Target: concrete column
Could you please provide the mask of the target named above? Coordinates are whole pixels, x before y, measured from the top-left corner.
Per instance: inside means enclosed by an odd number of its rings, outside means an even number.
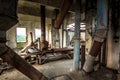
[[[70,45],[70,31],[68,30],[67,29],[66,34],[67,46],[68,48]]]
[[[59,48],[60,48],[60,34],[59,29],[56,29],[56,47]]]
[[[76,4],[75,11],[75,27],[74,40],[74,61],[73,59],[74,70],[77,70],[75,71],[79,70],[79,66],[80,54],[80,2],[81,4],[80,0],[75,0],[75,6]]]
[[[54,48],[56,44],[55,43],[55,34],[54,21],[56,20],[52,19],[51,24],[52,24],[51,28],[52,26],[51,31],[52,44],[52,46],[51,44],[52,48]]]
[[[54,11],[54,19],[52,19],[52,35],[53,47],[55,47],[59,48],[60,46],[60,37],[59,28],[55,28],[55,20],[56,20],[59,13],[59,11],[60,10],[56,9]]]
[[[105,40],[102,46],[101,55],[102,53],[102,65],[106,66],[106,40]]]
[[[62,25],[62,49],[63,47],[64,41],[63,43],[64,39],[64,22]]]
[[[97,24],[94,36],[93,41],[90,52],[89,53],[87,56],[87,58],[83,68],[85,70],[83,71],[89,72],[93,71],[93,66],[95,59],[101,50],[101,47],[105,38],[106,38],[107,28],[107,26],[108,22],[107,24],[108,19],[107,21],[108,17],[108,5],[107,0],[98,0],[97,3]]]

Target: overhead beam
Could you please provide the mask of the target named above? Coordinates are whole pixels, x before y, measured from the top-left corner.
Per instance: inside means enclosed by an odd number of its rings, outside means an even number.
[[[62,0],[23,0],[25,1],[29,1],[39,3],[42,5],[46,6],[50,6],[56,8],[60,8],[61,3],[62,5]]]
[[[51,16],[53,12],[53,9],[60,9],[60,7],[62,3],[63,0],[19,0],[18,3],[18,13],[20,13],[28,15],[40,16],[40,12],[37,10],[41,10],[39,8],[40,5],[42,5],[46,6],[46,10],[46,13],[50,13],[45,15],[47,16],[45,17],[50,18],[52,18],[52,16]],[[85,7],[85,0],[82,1],[82,7],[84,8],[81,8],[81,12],[84,12],[85,10],[84,5]],[[69,10],[69,12],[75,12],[74,8],[75,4],[70,5],[72,6]],[[47,8],[51,8],[49,9],[47,9]]]
[[[59,13],[55,22],[55,28],[59,29],[61,24],[62,24],[62,23],[64,19],[67,14],[67,13],[71,6],[73,2],[73,0],[64,0],[62,5],[60,9],[60,13]]]
[[[24,14],[27,15],[31,15],[39,17],[41,16],[41,14],[39,10],[40,10],[40,7],[35,7],[27,5],[21,4],[19,4],[18,7],[18,13]],[[53,10],[50,10],[46,9],[46,17],[49,18],[53,18],[52,14],[53,16]],[[38,6],[39,6],[39,5],[38,4]],[[48,13],[50,14],[47,14]]]

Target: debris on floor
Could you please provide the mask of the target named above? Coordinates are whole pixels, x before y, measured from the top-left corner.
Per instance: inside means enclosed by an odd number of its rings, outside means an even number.
[[[117,80],[117,77],[115,73],[112,72],[114,71],[104,68],[104,67],[94,72],[89,75],[84,76],[79,73],[81,72],[73,72],[69,71],[73,68],[73,60],[60,60],[58,61],[51,62],[41,65],[34,65],[35,68],[41,72],[47,77],[50,79],[48,80]],[[21,73],[15,69],[12,70],[14,71],[10,71],[5,73],[1,75],[0,76],[0,80],[31,80],[25,76]]]

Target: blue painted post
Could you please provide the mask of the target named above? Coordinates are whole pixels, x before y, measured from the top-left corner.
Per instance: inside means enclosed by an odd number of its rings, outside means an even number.
[[[0,42],[2,43],[6,43],[6,32],[5,31],[1,31],[0,29]]]
[[[79,70],[79,66],[80,54],[80,0],[76,0],[75,5],[76,3],[75,14],[75,27],[74,40],[74,61],[73,59],[74,70],[77,70],[75,71]]]

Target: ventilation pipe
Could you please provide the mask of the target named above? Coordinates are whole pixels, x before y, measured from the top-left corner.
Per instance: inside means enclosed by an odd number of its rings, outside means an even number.
[[[97,3],[97,23],[96,30],[94,36],[93,41],[89,54],[87,56],[85,63],[83,67],[83,69],[85,72],[89,72],[93,71],[93,64],[95,60],[95,58],[96,58],[98,54],[101,49],[101,47],[105,38],[106,38],[107,29],[107,25],[108,19],[107,21],[108,17],[108,4],[107,0],[98,0]]]

